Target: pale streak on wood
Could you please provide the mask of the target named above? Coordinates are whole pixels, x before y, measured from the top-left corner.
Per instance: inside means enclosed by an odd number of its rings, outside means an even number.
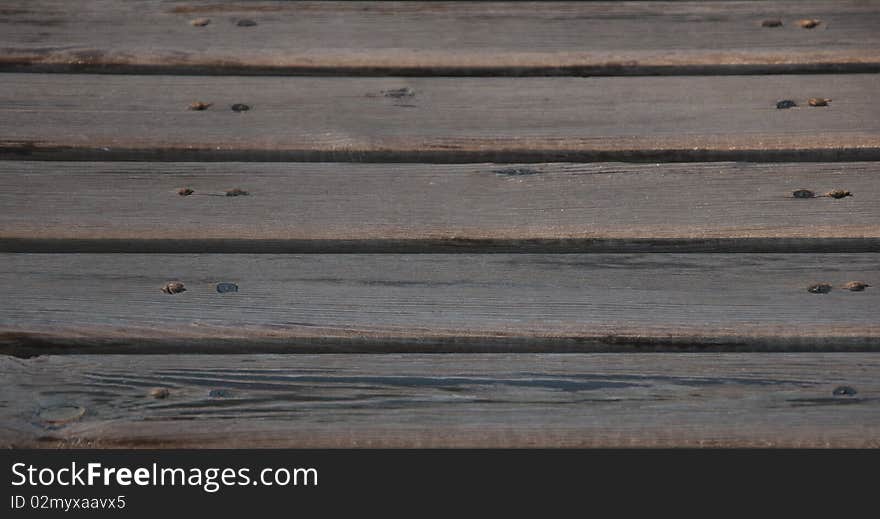
[[[0,302],[0,352],[24,356],[57,352],[82,353],[463,352],[728,351],[877,351],[880,341],[876,310],[880,301],[880,254],[647,254],[389,254],[231,255],[217,254],[7,254],[1,255],[4,296]],[[183,281],[188,291],[175,295],[163,294],[160,287],[172,280]],[[863,292],[850,292],[839,287],[853,279],[874,285]],[[806,288],[817,281],[836,286],[829,294],[810,294]],[[237,283],[239,292],[220,295],[214,287],[219,282]]]
[[[719,74],[872,71],[880,70],[880,5],[877,1],[765,2],[567,2],[560,3],[406,2],[357,3],[321,2],[179,2],[96,0],[74,8],[61,0],[20,0],[4,2],[0,27],[0,66],[3,70],[239,74],[450,75],[574,75]],[[812,31],[798,27],[795,20],[807,17],[821,19],[821,25]],[[783,28],[760,27],[767,18],[783,19]],[[192,27],[189,21],[207,16],[212,22],[204,27]],[[241,18],[253,19],[258,25],[245,28],[234,25]]]
[[[177,160],[439,162],[522,162],[626,160],[637,161],[748,160],[847,161],[880,159],[880,105],[877,101],[878,77],[872,74],[844,75],[600,78],[364,78],[111,76],[40,74],[6,74],[0,96],[0,158],[100,160]],[[383,91],[410,87],[415,95],[400,99],[384,97]],[[805,100],[817,96],[834,99],[829,107],[808,107]],[[782,111],[775,107],[779,99],[794,99],[803,106]],[[194,100],[215,103],[206,112],[186,109]],[[251,105],[249,112],[235,113],[228,108],[236,102]]]
[[[29,162],[9,161],[0,163],[0,251],[15,252],[391,252],[495,251],[528,252],[699,251],[880,252],[880,166],[876,163],[755,164],[749,163],[707,163],[648,165],[613,163],[583,164],[507,164],[429,165],[419,164],[227,163]],[[843,199],[793,199],[792,190],[810,188],[821,194],[834,189],[848,189],[854,196]],[[231,198],[222,195],[236,186],[248,190],[249,196]],[[176,191],[185,186],[194,189],[194,195],[182,198]]]
[[[394,448],[475,447],[880,447],[880,355],[849,354],[744,354],[394,355],[216,356],[212,355],[86,356],[47,356],[26,360],[0,357],[0,400],[0,447],[113,448],[389,447]],[[45,423],[38,413],[61,406],[85,409],[83,417],[63,424]],[[169,397],[157,400],[148,394],[155,386],[169,389]],[[833,396],[835,388],[846,385],[858,391],[852,396]],[[219,390],[223,397],[211,397],[211,390]]]

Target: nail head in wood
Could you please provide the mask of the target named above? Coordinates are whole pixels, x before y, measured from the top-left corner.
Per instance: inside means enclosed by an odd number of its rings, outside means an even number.
[[[200,101],[196,101],[189,105],[189,110],[196,111],[202,111],[206,110],[214,104],[212,103],[208,103]]]
[[[862,291],[872,286],[864,282],[858,281],[852,281],[845,284],[843,288],[848,290],[857,292]]]
[[[191,188],[185,187],[178,189],[178,194],[181,196],[189,196],[193,194],[195,192]]]
[[[796,102],[792,100],[781,100],[776,103],[776,108],[779,109],[787,109],[792,108],[797,106]]]
[[[238,103],[231,105],[231,110],[238,113],[243,112],[250,110],[250,106],[242,103]]]
[[[218,283],[216,286],[216,292],[221,293],[238,292],[238,288],[239,288],[236,284],[232,283],[227,283]]]
[[[857,391],[853,387],[847,386],[839,386],[833,390],[833,396],[853,396],[857,394]]]
[[[183,283],[178,281],[174,281],[165,284],[162,288],[162,292],[172,295],[181,293],[187,290],[186,289]]]
[[[807,288],[808,292],[816,294],[825,294],[829,293],[832,289],[832,285],[825,283],[816,283],[811,285]]]
[[[792,196],[795,198],[803,199],[816,197],[815,192],[807,189],[797,189],[792,192]]]
[[[165,399],[170,395],[170,391],[166,388],[154,388],[150,390],[149,395],[150,396],[157,399]]]
[[[236,26],[243,27],[250,27],[258,25],[256,24],[258,23],[253,20],[247,19],[241,19],[236,22]]]
[[[782,20],[776,19],[766,19],[768,20],[763,20],[761,24],[762,27],[779,27],[783,25],[783,24]]]
[[[851,192],[846,190],[841,189],[837,189],[829,192],[824,196],[830,197],[835,199],[839,199],[853,196]]]
[[[225,192],[225,196],[230,197],[242,196],[246,196],[249,195],[249,192],[241,189],[239,188],[234,188]]]

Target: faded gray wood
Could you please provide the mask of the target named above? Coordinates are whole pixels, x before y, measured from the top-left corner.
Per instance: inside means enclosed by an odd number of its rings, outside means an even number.
[[[880,5],[877,1],[649,2],[484,3],[480,2],[176,2],[97,0],[74,3],[57,0],[6,0],[0,13],[0,65],[5,70],[185,73],[424,75],[742,74],[746,73],[876,71],[880,68]],[[796,22],[807,17],[822,20],[815,29],[802,29]],[[765,19],[782,19],[783,27],[761,27]],[[210,24],[195,28],[192,19],[207,18]],[[240,27],[238,20],[252,20],[256,25]]]
[[[5,74],[0,92],[0,158],[103,160],[216,160],[434,162],[515,162],[625,160],[638,161],[771,160],[824,161],[880,159],[880,104],[877,97],[880,76],[872,74],[700,77],[580,78],[362,78],[138,76],[112,75]],[[808,107],[808,97],[833,98],[829,107]],[[786,110],[775,108],[780,99],[794,99],[802,106]],[[195,100],[215,104],[202,112],[187,109]],[[251,106],[250,111],[237,113],[229,108],[238,102]]]
[[[880,252],[880,163],[690,163],[645,165],[613,163],[583,164],[510,164],[426,165],[422,164],[230,163],[29,162],[0,161],[0,250],[16,252],[362,252],[521,251],[560,252],[585,251],[773,251]],[[830,198],[794,199],[791,191],[807,187],[821,194],[834,189],[848,189],[854,196],[837,200]],[[249,196],[227,197],[224,192],[237,187],[248,191]],[[176,193],[183,186],[195,190],[189,197]]]
[[[561,352],[687,350],[736,351],[879,350],[880,337],[877,314],[880,293],[880,255],[876,254],[424,254],[234,255],[215,254],[1,254],[0,353],[24,356],[57,352],[157,353],[236,352]],[[160,289],[170,281],[183,281],[186,291],[172,296]],[[840,287],[851,280],[874,285],[861,292],[851,292]],[[828,294],[809,293],[807,288],[818,281],[835,286]],[[218,293],[217,283],[236,283],[238,292]]]
[[[299,356],[249,355],[46,356],[27,360],[0,357],[0,434],[0,447],[147,447],[151,448],[262,447],[326,448],[333,447],[880,447],[880,356],[873,354],[685,354],[453,355],[313,355]],[[167,388],[167,398],[151,397],[152,388]],[[842,387],[850,387],[856,394],[833,394]]]

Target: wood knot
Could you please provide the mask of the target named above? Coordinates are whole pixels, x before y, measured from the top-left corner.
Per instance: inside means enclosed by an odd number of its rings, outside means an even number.
[[[796,102],[792,100],[781,100],[776,103],[776,108],[779,109],[787,109],[791,108],[796,107],[798,106]]]
[[[863,291],[867,288],[872,286],[860,281],[852,281],[845,284],[843,288],[847,290],[857,292]]]
[[[807,289],[808,292],[816,294],[825,294],[829,293],[832,289],[832,285],[825,283],[815,283],[817,284],[810,285]]]
[[[804,199],[809,198],[815,198],[816,196],[815,192],[807,189],[797,189],[792,192],[793,199],[794,198]]]
[[[188,108],[193,111],[202,111],[206,110],[214,104],[212,103],[208,103],[200,101],[197,101],[190,104]]]
[[[211,20],[207,18],[197,18],[190,21],[190,25],[197,27],[202,27],[206,26],[210,24]]]
[[[189,196],[193,194],[194,192],[195,191],[188,187],[185,187],[181,188],[177,191],[178,195],[183,196]]]
[[[241,189],[239,188],[234,188],[225,192],[225,196],[230,197],[242,196],[246,196],[249,195],[249,192]]]
[[[158,399],[165,399],[170,395],[170,391],[166,388],[160,388],[154,388],[149,391],[149,396]]]
[[[231,106],[231,110],[238,113],[244,112],[250,110],[250,106],[246,104],[241,103],[237,103],[232,105]]]
[[[811,98],[807,101],[809,105],[815,107],[823,107],[827,106],[833,100],[829,98]]]
[[[833,390],[832,394],[835,396],[853,396],[857,394],[857,391],[853,387],[849,386],[838,386]]]
[[[38,417],[43,423],[51,425],[60,425],[72,422],[78,420],[84,416],[86,411],[84,407],[66,404],[47,407],[42,409],[38,413]]]
[[[782,20],[778,19],[766,19],[768,20],[763,20],[761,24],[762,27],[779,27],[783,25],[783,24]]]
[[[169,282],[164,285],[161,290],[165,293],[173,295],[187,291],[183,283],[178,281],[172,281],[174,282]]]
[[[815,19],[802,19],[797,22],[800,27],[808,29],[811,29],[816,27],[822,23],[821,20]]]

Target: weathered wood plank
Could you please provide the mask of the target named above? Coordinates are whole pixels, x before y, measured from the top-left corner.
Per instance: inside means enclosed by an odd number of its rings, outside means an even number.
[[[484,3],[480,2],[178,2],[95,0],[74,4],[60,0],[6,0],[0,13],[0,67],[4,70],[186,73],[401,75],[555,75],[718,74],[880,71],[880,5],[877,1],[641,2]],[[798,21],[809,17],[821,21],[813,30],[800,27]],[[782,19],[782,27],[762,27],[763,20]],[[208,19],[208,25],[192,26],[195,19]]]
[[[0,445],[15,447],[306,447],[690,447],[699,446],[750,447],[880,447],[880,356],[873,354],[687,354],[455,355],[424,355],[214,356],[210,355],[92,356],[49,356],[26,360],[0,357],[1,396],[8,403],[0,408]],[[154,387],[169,391],[164,399],[149,395]]]
[[[31,162],[9,161],[0,163],[0,251],[13,252],[355,252],[530,251],[534,252],[615,251],[697,251],[880,252],[880,163],[691,163],[639,165],[623,163],[510,165],[484,164],[463,165],[307,163],[229,163]],[[853,197],[796,199],[792,192],[805,187],[821,194],[834,189],[848,189]],[[223,193],[236,187],[248,191],[249,196],[227,197]],[[181,197],[177,191],[186,186],[195,193]]]
[[[115,160],[210,160],[440,162],[513,162],[631,160],[639,161],[768,160],[828,161],[880,159],[880,103],[876,102],[880,74],[841,75],[599,78],[365,78],[113,76],[41,74],[6,74],[0,92],[0,158]],[[809,107],[808,97],[833,98],[828,107]],[[801,104],[798,108],[776,109],[779,99],[792,99]],[[205,111],[188,110],[194,100],[214,104]],[[251,110],[237,113],[229,107],[244,103]]]
[[[729,351],[786,350],[878,350],[880,335],[876,312],[880,298],[880,254],[589,254],[551,255],[524,254],[378,255],[361,254],[311,255],[3,254],[0,282],[5,294],[0,303],[0,353],[30,355],[57,352],[161,353],[166,352],[472,352],[529,351],[533,352],[695,350]],[[183,282],[187,291],[170,296],[160,289],[171,280]],[[857,293],[840,287],[853,280],[875,285]],[[810,293],[807,288],[820,281],[834,286],[829,294]],[[217,283],[236,283],[238,292],[219,292]]]

